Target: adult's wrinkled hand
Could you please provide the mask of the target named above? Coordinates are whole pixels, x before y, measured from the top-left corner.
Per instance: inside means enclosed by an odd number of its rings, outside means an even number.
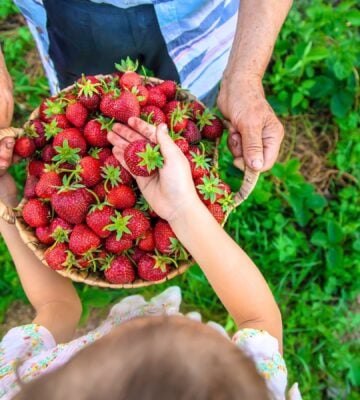
[[[259,171],[264,171],[270,169],[273,165],[278,157],[280,146],[284,136],[284,128],[266,99],[261,80],[257,77],[245,77],[237,78],[229,72],[223,79],[217,102],[218,107],[224,116],[229,122],[229,132],[228,145],[235,158],[239,157],[243,157],[247,165],[254,170]]]

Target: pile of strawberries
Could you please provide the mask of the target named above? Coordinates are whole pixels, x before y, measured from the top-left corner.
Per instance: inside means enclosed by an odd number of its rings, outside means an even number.
[[[24,194],[26,201],[21,212],[25,223],[31,228],[44,249],[44,258],[49,267],[58,270],[69,268],[87,270],[113,284],[127,284],[139,279],[150,281],[161,280],[182,261],[188,260],[189,256],[176,237],[168,223],[157,216],[140,193],[135,180],[128,170],[134,175],[149,176],[162,166],[162,157],[157,146],[145,140],[131,143],[125,151],[126,170],[112,154],[112,148],[106,137],[116,120],[125,124],[130,117],[139,117],[154,125],[166,123],[172,138],[188,159],[198,194],[219,223],[223,221],[226,211],[233,203],[233,196],[228,185],[221,181],[212,163],[215,141],[224,133],[221,119],[202,106],[199,102],[187,100],[186,94],[173,81],[165,81],[159,84],[135,72],[137,65],[128,59],[116,65],[118,71],[102,79],[94,76],[84,76],[77,81],[73,88],[43,101],[39,109],[39,118],[27,122],[23,135],[16,140],[15,153],[24,158],[30,158]]]

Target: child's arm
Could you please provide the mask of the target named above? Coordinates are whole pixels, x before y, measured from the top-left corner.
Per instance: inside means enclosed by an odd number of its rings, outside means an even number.
[[[266,330],[278,339],[281,347],[282,339],[282,328],[281,315],[270,290],[262,275],[248,256],[224,231],[202,203],[196,193],[192,179],[188,162],[177,146],[172,141],[168,135],[164,126],[160,126],[155,133],[155,128],[138,119],[130,119],[129,123],[137,133],[119,124],[115,125],[114,129],[117,134],[109,133],[109,139],[115,146],[114,153],[125,167],[123,152],[129,141],[139,138],[140,133],[146,137],[158,142],[165,160],[164,167],[156,174],[149,178],[136,178],[139,186],[145,197],[157,214],[168,221],[179,239],[200,265],[217,294],[224,305],[235,320],[239,328],[247,327]]]
[[[15,226],[11,225],[0,219],[0,232],[5,241],[12,256],[23,287],[28,298],[36,312],[36,316],[33,322],[41,325],[47,328],[52,334],[57,342],[65,342],[71,339],[81,316],[81,303],[77,294],[74,288],[69,280],[64,278],[54,271],[44,266],[23,242]],[[15,185],[13,180],[6,170],[11,163],[14,140],[9,137],[0,141],[0,199],[5,202],[10,206],[15,207],[17,204]]]

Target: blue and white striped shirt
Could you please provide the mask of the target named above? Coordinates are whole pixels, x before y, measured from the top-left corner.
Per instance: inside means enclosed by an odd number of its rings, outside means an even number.
[[[239,0],[104,0],[90,0],[97,3],[106,3],[122,8],[126,8],[143,4],[153,4],[156,12],[160,27],[166,43],[169,54],[176,66],[182,86],[201,99],[205,97],[220,80],[227,63],[236,28]],[[58,82],[52,62],[48,55],[49,43],[46,27],[46,14],[41,0],[14,0],[26,19],[29,27],[35,39],[49,82],[52,94],[58,91]]]

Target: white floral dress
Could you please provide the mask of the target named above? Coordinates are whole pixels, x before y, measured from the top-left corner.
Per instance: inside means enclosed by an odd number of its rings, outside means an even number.
[[[11,399],[19,390],[16,377],[16,369],[21,380],[27,382],[45,373],[52,371],[65,363],[78,351],[105,335],[114,327],[126,321],[142,316],[180,315],[181,293],[179,287],[170,287],[158,296],[153,298],[148,303],[142,296],[136,295],[127,297],[112,308],[108,317],[98,328],[79,338],[65,344],[57,345],[51,333],[45,328],[36,324],[25,325],[11,329],[3,338],[0,345],[0,400]],[[287,372],[284,360],[280,353],[277,340],[266,332],[253,329],[241,329],[233,336],[232,341],[254,361],[259,372],[265,378],[272,400],[286,400]],[[292,400],[300,400],[301,396],[296,383],[288,392],[288,398]],[[207,324],[228,337],[224,328],[212,321]],[[201,321],[201,314],[194,312],[185,315],[194,320]]]

